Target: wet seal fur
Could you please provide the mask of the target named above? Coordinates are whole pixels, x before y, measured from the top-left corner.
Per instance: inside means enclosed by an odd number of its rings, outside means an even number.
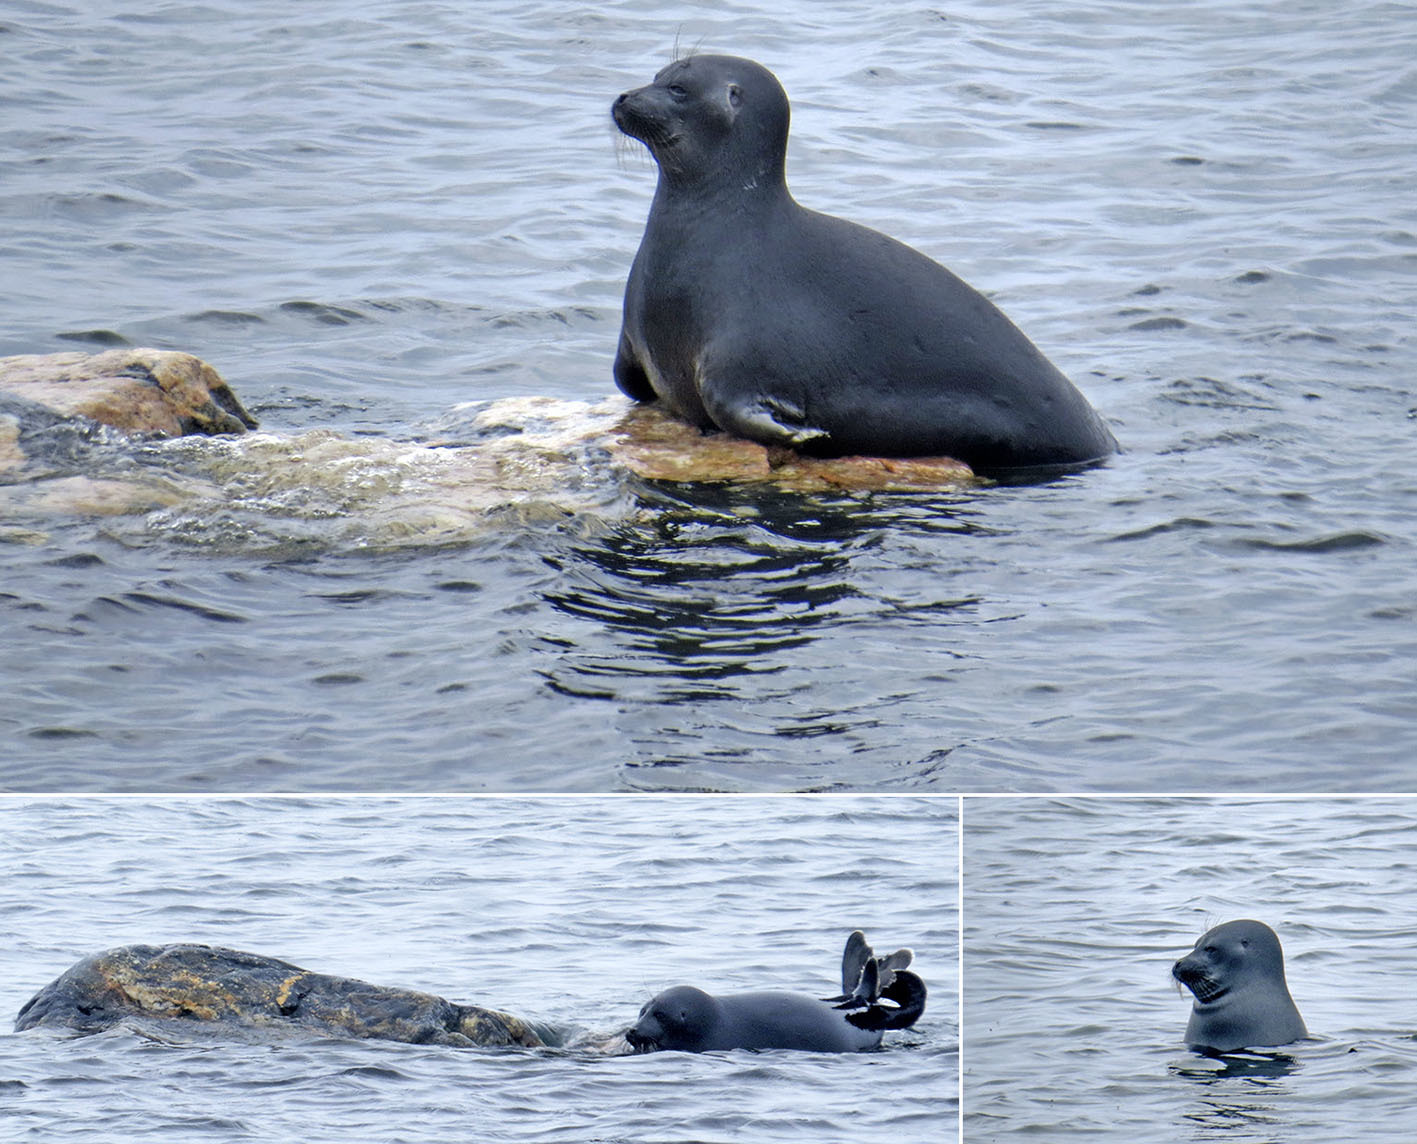
[[[1307,1029],[1287,989],[1280,941],[1270,927],[1255,920],[1236,920],[1212,928],[1197,941],[1193,951],[1175,963],[1171,975],[1194,994],[1195,1000],[1185,1035],[1186,1044],[1195,1050],[1223,1053],[1241,1049],[1280,1046],[1308,1037]]]
[[[912,959],[911,950],[901,950],[882,958],[875,957],[860,930],[848,937],[842,965],[842,995],[824,999],[779,990],[715,996],[689,985],[676,986],[653,997],[642,1009],[636,1023],[623,1035],[637,1053],[665,1050],[704,1052],[738,1049],[790,1049],[825,1052],[850,1052],[878,1048],[885,1030],[911,1027],[924,1011],[927,990],[921,978],[905,969]]]
[[[19,1010],[15,1031],[47,1026],[94,1034],[131,1017],[229,1023],[245,1027],[302,1030],[315,1035],[461,1046],[542,1045],[542,1040],[524,1020],[505,1013],[453,1003],[433,995],[314,973],[270,957],[192,943],[161,946],[134,945],[111,950],[82,960],[36,994]]]
[[[620,95],[611,110],[619,130],[645,143],[659,165],[659,180],[644,235],[629,276],[614,374],[620,390],[642,403],[657,400],[692,424],[819,456],[951,456],[983,473],[1072,468],[1100,460],[1116,451],[1116,440],[1083,396],[992,303],[938,263],[874,230],[800,207],[784,181],[790,104],[775,76],[752,60],[698,54],[677,60],[660,71],[652,84]]]

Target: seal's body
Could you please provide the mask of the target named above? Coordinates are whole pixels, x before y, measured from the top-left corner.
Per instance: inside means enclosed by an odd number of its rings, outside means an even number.
[[[191,943],[162,946],[130,945],[85,958],[41,990],[19,1010],[15,1031],[45,1026],[92,1034],[127,1020],[199,1022],[318,1035],[453,1045],[542,1045],[542,1040],[525,1021],[508,1014],[454,1003],[433,995],[310,972],[271,957]]]
[[[659,182],[641,246],[628,279],[615,375],[619,388],[638,401],[660,400],[682,418],[774,446],[789,446],[815,455],[952,456],[983,472],[1084,465],[1112,454],[1117,443],[1083,396],[994,305],[941,265],[876,231],[800,207],[787,191],[784,170],[789,113],[787,97],[773,75],[753,61],[721,56],[691,56],[663,68],[651,85],[619,96],[612,111],[620,130],[646,143],[660,166]]]
[[[656,995],[642,1012],[629,1039],[638,1048],[700,1052],[740,1049],[791,1049],[830,1052],[858,1051],[879,1046],[883,1031],[862,1029],[850,1024],[843,1014],[827,1003],[805,995],[779,991],[762,991],[716,997],[692,986],[678,986]]]
[[[1241,1049],[1284,1045],[1308,1036],[1307,1029],[1288,991],[1279,939],[1267,925],[1254,920],[1238,920],[1211,929],[1198,940],[1192,952],[1176,962],[1171,973],[1196,996],[1184,1040],[1193,1049],[1223,1053]]]
[[[824,999],[782,991],[766,991],[717,996],[685,984],[661,992],[643,1006],[636,1024],[624,1035],[637,1052],[664,1050],[703,1052],[742,1049],[789,1049],[826,1052],[853,1052],[879,1047],[884,1030],[911,1027],[925,1009],[926,988],[920,978],[902,968],[911,961],[910,951],[903,950],[884,958],[875,959],[859,930],[849,937],[843,961],[843,996]],[[894,1004],[880,1004],[882,997]]]

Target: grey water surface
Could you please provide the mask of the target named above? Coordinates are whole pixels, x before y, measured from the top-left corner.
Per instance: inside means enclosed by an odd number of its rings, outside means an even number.
[[[910,241],[995,298],[1107,417],[1127,451],[1105,467],[1041,484],[936,495],[791,496],[738,487],[638,483],[613,491],[614,511],[519,519],[435,547],[360,543],[321,498],[290,495],[194,519],[173,508],[138,516],[0,520],[0,786],[19,791],[502,790],[1405,790],[1417,788],[1417,500],[1413,314],[1417,309],[1417,11],[1405,3],[968,0],[940,8],[865,3],[382,3],[149,5],[10,0],[0,8],[0,354],[149,345],[193,351],[218,367],[272,434],[324,429],[391,440],[433,440],[459,404],[530,395],[589,401],[609,393],[621,292],[655,185],[652,163],[610,128],[609,102],[682,50],[748,54],[777,71],[794,103],[788,175],[798,199]],[[52,474],[94,463],[82,441],[45,459]],[[156,449],[122,461],[160,471],[184,454]]]
[[[954,1140],[958,1118],[957,813],[954,798],[658,798],[45,799],[0,801],[0,910],[9,936],[0,945],[0,1136],[7,1140],[699,1141]],[[155,1037],[124,1027],[82,1038],[47,1030],[10,1033],[13,1016],[30,995],[84,955],[123,944],[195,941],[264,953],[316,970],[501,1008],[551,1027],[563,1049],[461,1049],[353,1040],[236,1038],[201,1025]],[[912,1029],[889,1033],[881,1050],[843,1055],[772,1051],[606,1057],[591,1046],[626,1028],[652,993],[683,982],[726,993],[774,987],[828,997],[839,990],[842,943],[859,926],[882,948],[911,947],[930,994],[925,1015]]]
[[[1070,799],[975,798],[964,800],[964,1139],[981,1142],[1023,1139],[1250,1144],[1307,1139],[1397,1142],[1411,1135],[1411,1095],[1417,1072],[1417,1005],[1413,989],[1413,938],[1417,931],[1412,872],[1417,863],[1417,806],[1411,799]],[[1210,926],[1243,917],[1264,921],[1277,932],[1284,950],[1287,981],[1311,1036],[1269,1056],[1240,1054],[1213,1061],[1188,1051],[1182,1040],[1192,1000],[1170,977],[1171,966]]]

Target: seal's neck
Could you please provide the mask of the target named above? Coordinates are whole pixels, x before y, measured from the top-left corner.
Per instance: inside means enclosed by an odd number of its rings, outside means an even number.
[[[745,220],[770,217],[796,205],[787,188],[780,164],[767,164],[747,172],[741,170],[697,179],[691,183],[685,183],[671,173],[661,170],[656,190],[651,218],[684,223],[702,219],[725,220],[740,226]]]

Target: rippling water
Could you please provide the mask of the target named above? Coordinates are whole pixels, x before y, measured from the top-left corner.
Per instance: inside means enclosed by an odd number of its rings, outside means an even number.
[[[954,1138],[957,1106],[957,818],[954,799],[617,799],[92,800],[0,803],[0,910],[10,935],[0,953],[0,1111],[7,1139],[358,1140],[894,1140],[928,1142]],[[586,1050],[469,1049],[332,1040],[248,1044],[194,1032],[171,1043],[143,1039],[122,1028],[77,1040],[43,1031],[9,1034],[12,1016],[32,993],[85,954],[127,943],[191,940],[267,953],[312,969],[494,1006],[549,1024],[566,1038],[623,1031],[652,993],[684,981],[727,993],[762,988],[836,992],[843,938],[860,926],[882,946],[911,945],[931,995],[925,1017],[876,1052],[844,1056],[778,1052],[604,1058]]]
[[[966,3],[938,10],[843,2],[779,7],[485,3],[469,9],[406,1],[380,7],[211,3],[197,7],[9,3],[0,19],[0,93],[12,111],[0,133],[1,352],[45,352],[126,342],[189,349],[216,364],[274,433],[326,428],[393,439],[427,437],[457,403],[534,394],[587,401],[609,392],[621,290],[655,180],[647,158],[612,137],[608,101],[653,73],[678,45],[753,55],[779,72],[795,103],[789,175],[801,201],[889,230],[988,290],[1104,411],[1128,451],[1104,469],[1042,485],[939,496],[792,497],[735,489],[638,484],[630,513],[521,521],[438,548],[367,551],[342,532],[311,540],[312,504],[273,502],[263,514],[18,520],[0,523],[4,785],[12,789],[1070,790],[1411,789],[1417,734],[1413,333],[1417,286],[1417,210],[1413,204],[1417,16],[1407,4]]]
[[[1108,800],[969,799],[965,810],[965,1140],[1048,1139],[1262,1142],[1300,1138],[1399,1141],[1410,1133],[1417,1013],[1409,986],[1414,918],[1409,872],[1417,861],[1417,806],[1409,800]],[[1284,947],[1288,985],[1313,1038],[1285,1049],[1286,1061],[1221,1064],[1187,1052],[1182,1041],[1191,1001],[1170,978],[1171,965],[1212,925],[1245,916],[1267,921]]]

